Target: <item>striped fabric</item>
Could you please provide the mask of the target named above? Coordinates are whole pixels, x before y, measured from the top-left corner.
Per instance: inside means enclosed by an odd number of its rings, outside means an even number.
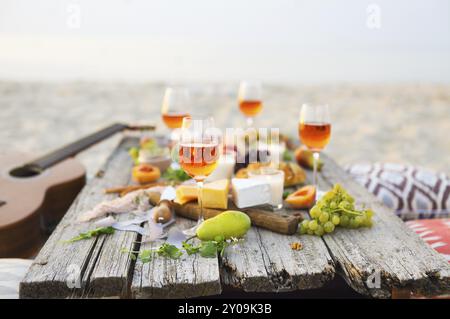
[[[22,279],[33,261],[24,259],[0,259],[0,299],[17,299],[19,295],[19,284]]]
[[[405,223],[424,240],[428,244],[434,249],[446,258],[449,263],[450,261],[450,217],[445,219],[437,219],[421,220],[409,221]]]
[[[435,172],[422,168],[415,167],[410,165],[405,165],[385,163],[377,163],[373,164],[358,164],[346,167],[347,172],[358,182],[379,198],[385,205],[393,209],[399,217],[405,220],[420,219],[441,218],[450,217],[450,178],[444,174]]]

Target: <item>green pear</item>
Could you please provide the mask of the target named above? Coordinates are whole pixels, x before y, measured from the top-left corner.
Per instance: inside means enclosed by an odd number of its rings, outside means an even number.
[[[214,217],[204,221],[197,229],[196,234],[199,239],[203,241],[213,240],[217,237],[222,237],[226,239],[229,239],[233,237],[238,238],[243,237],[251,226],[251,221],[247,214],[243,213],[239,211],[233,211],[229,210],[231,211],[226,211]]]

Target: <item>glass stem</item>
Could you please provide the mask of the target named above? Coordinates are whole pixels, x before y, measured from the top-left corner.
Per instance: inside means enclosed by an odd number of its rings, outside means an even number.
[[[246,119],[247,125],[248,127],[252,127],[253,125],[253,118],[251,117],[247,117]]]
[[[198,204],[200,209],[199,213],[198,224],[202,223],[204,221],[203,210],[202,196],[203,184],[204,184],[203,181],[197,181],[198,191]]]
[[[317,199],[318,189],[318,182],[317,173],[319,158],[320,157],[319,152],[313,152],[313,184],[315,188],[316,192],[316,197]]]

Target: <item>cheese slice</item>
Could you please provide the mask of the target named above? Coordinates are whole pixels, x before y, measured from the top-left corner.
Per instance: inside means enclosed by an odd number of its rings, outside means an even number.
[[[269,183],[261,179],[252,179],[232,178],[232,197],[233,201],[238,208],[242,208],[256,206],[270,203],[271,199],[271,189]]]
[[[198,188],[196,184],[185,184],[177,187],[176,192],[176,199],[173,201],[181,205],[191,201],[197,200],[198,196]]]
[[[229,181],[228,179],[224,179],[213,182],[204,185],[202,195],[202,201],[203,207],[208,208],[227,209],[228,205]]]
[[[202,195],[202,199],[203,207],[208,208],[227,209],[228,205],[229,181],[228,179],[224,179],[209,183],[204,185]],[[188,185],[180,185],[176,190],[176,198],[174,202],[182,205],[188,202],[193,201],[198,199],[198,188],[196,184],[191,185],[187,184]]]

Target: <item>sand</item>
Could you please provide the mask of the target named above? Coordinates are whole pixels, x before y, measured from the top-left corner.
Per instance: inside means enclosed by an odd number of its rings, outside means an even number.
[[[331,106],[332,126],[332,139],[325,151],[343,165],[364,161],[407,163],[450,174],[450,85],[413,84],[403,85],[361,85],[347,84],[331,85],[280,86],[264,86],[264,110],[256,119],[255,125],[262,127],[279,127],[281,131],[297,138],[297,125],[299,110],[302,103],[327,103]],[[115,121],[128,122],[151,122],[164,129],[160,117],[160,109],[165,83],[128,84],[114,83],[24,83],[0,82],[0,152],[22,151],[40,155],[109,124]],[[243,126],[245,121],[236,104],[236,84],[195,84],[190,86],[195,112],[213,115],[220,127]],[[78,156],[87,167],[89,177],[95,173],[119,140],[119,136],[115,136],[82,153]]]

